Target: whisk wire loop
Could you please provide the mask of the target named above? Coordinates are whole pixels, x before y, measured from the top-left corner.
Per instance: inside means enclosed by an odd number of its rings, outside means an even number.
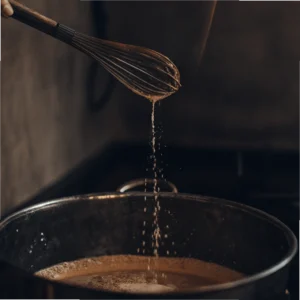
[[[180,86],[180,77],[179,72],[175,65],[165,56],[155,51],[146,48],[118,43],[95,38],[79,33],[75,33],[72,41],[72,45],[83,52],[97,60],[102,66],[132,91],[149,99],[155,101],[162,99],[176,92]]]
[[[27,7],[16,0],[9,0],[14,10],[13,18],[70,45],[91,57],[97,61],[109,72],[127,87],[136,93],[152,101],[156,101],[164,98],[176,92],[180,87],[180,75],[178,69],[170,59],[163,55],[155,51],[146,48],[104,40],[93,37],[80,33],[41,14]]]

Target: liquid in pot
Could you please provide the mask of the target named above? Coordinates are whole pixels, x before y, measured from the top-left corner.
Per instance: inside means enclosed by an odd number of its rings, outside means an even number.
[[[213,285],[237,280],[244,277],[242,274],[227,268],[212,263],[208,263],[200,260],[188,258],[151,257],[128,255],[120,255],[116,256],[103,256],[78,260],[70,262],[65,262],[39,271],[35,275],[50,280],[59,281],[68,284],[98,290],[106,290],[115,292],[136,293],[160,293],[186,291],[205,286]],[[152,267],[149,271],[149,260],[151,260]]]

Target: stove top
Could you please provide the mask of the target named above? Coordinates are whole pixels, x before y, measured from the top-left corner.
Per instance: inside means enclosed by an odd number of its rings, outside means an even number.
[[[179,147],[163,147],[159,152],[158,163],[165,178],[175,184],[180,192],[198,194],[223,198],[244,203],[261,209],[277,217],[292,229],[299,240],[299,154],[295,152],[248,151],[188,149]],[[151,149],[149,145],[138,145],[114,144],[105,151],[81,165],[56,184],[40,193],[28,202],[26,206],[50,199],[81,194],[114,191],[122,184],[128,181],[139,178],[152,178]],[[298,255],[292,264],[290,279],[288,287],[290,294],[284,294],[282,299],[299,300],[299,262]]]

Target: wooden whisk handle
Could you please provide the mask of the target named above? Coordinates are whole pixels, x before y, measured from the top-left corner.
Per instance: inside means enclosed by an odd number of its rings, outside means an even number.
[[[56,27],[58,24],[57,22],[51,19],[46,17],[39,13],[27,7],[21,3],[17,1],[13,0],[10,0],[10,3],[14,11],[14,13],[11,17],[15,19],[30,26],[43,32],[51,35],[55,34]]]
[[[72,39],[76,31],[47,17],[37,12],[32,9],[27,7],[23,4],[15,0],[10,0],[10,3],[15,13],[11,17],[15,19],[40,31],[52,36],[64,42],[72,45]]]

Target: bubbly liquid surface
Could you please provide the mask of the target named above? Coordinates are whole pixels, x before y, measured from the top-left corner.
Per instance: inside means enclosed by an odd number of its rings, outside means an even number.
[[[188,258],[152,257],[128,255],[120,255],[116,256],[105,256],[83,259],[70,262],[65,262],[39,271],[34,275],[51,280],[63,282],[72,285],[99,290],[105,290],[117,292],[134,293],[163,293],[185,291],[201,287],[233,281],[243,278],[244,276],[237,272],[221,266],[195,259]],[[147,270],[149,259],[154,261],[152,271]]]

